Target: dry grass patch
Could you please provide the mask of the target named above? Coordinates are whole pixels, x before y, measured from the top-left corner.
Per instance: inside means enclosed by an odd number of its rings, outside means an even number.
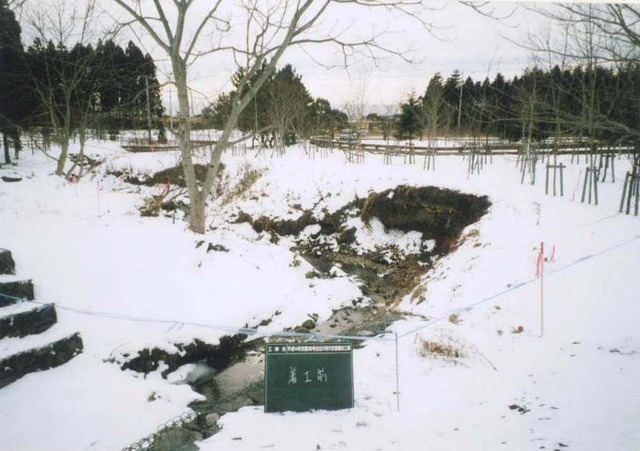
[[[460,363],[460,360],[469,356],[469,351],[464,343],[449,334],[442,334],[442,336],[436,339],[426,339],[419,335],[416,336],[416,341],[418,345],[418,352],[420,356],[427,358],[433,358],[447,361],[449,362]]]
[[[225,205],[240,197],[248,191],[264,173],[264,169],[255,169],[247,162],[240,170],[242,175],[238,183],[232,188],[227,190],[222,199],[222,204]]]

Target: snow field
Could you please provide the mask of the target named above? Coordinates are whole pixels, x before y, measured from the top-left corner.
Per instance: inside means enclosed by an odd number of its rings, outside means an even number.
[[[367,155],[364,165],[347,164],[342,153],[312,160],[295,146],[282,158],[224,156],[226,182],[231,188],[240,182],[248,167],[265,171],[250,188],[224,205],[220,199],[210,204],[211,231],[203,237],[190,233],[181,218],[141,218],[137,210],[146,195],[157,193],[158,188],[134,187],[104,173],[105,169],[149,173],[177,164],[177,153],[128,154],[111,142],[95,144],[90,153],[108,159],[97,175],[72,185],[52,175],[52,165],[41,156],[24,152],[18,167],[8,170],[26,177],[21,183],[0,183],[0,246],[13,251],[18,275],[34,279],[38,301],[57,303],[61,326],[82,332],[86,351],[62,367],[25,377],[0,391],[0,450],[117,450],[155,431],[157,426],[188,409],[187,403],[200,397],[185,385],[172,385],[156,372],[145,377],[105,361],[152,345],[174,351],[174,343],[200,338],[213,342],[233,328],[257,325],[262,319],[274,317],[262,334],[299,324],[312,312],[326,319],[334,309],[362,295],[355,280],[348,277],[306,280],[309,264],[296,264],[284,238],[276,246],[244,224],[230,224],[238,211],[292,220],[304,209],[335,212],[356,197],[406,184],[439,186],[489,196],[493,204],[488,215],[466,229],[463,242],[455,253],[441,259],[423,281],[424,301],[419,304],[408,295],[399,308],[414,315],[392,327],[399,335],[400,408],[397,412],[394,335],[370,341],[354,353],[356,408],[347,411],[265,415],[260,408],[245,408],[222,418],[223,431],[198,445],[203,449],[343,449],[526,450],[531,449],[634,450],[640,447],[640,364],[635,264],[640,254],[639,218],[616,214],[623,184],[602,183],[599,207],[577,203],[583,164],[567,166],[564,198],[544,196],[544,168],[539,165],[537,186],[521,185],[514,157],[498,157],[479,174],[468,175],[461,156],[437,157],[437,171],[423,171],[420,156],[416,165],[382,164],[382,155]],[[357,229],[363,250],[392,241],[410,249],[415,236],[387,234],[375,224]],[[536,278],[536,261],[541,241],[552,260],[545,264],[545,335],[540,338],[540,285]],[[449,344],[465,352],[457,361],[420,354],[423,341]],[[229,252],[208,252],[199,242],[223,245]],[[629,163],[622,157],[616,163],[618,179]],[[448,320],[455,313],[457,325]]]

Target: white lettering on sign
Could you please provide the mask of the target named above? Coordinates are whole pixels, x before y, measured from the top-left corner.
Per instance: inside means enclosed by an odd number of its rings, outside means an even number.
[[[289,372],[289,379],[287,383],[288,385],[293,384],[297,384],[297,378],[296,371],[296,367],[292,366],[291,365]]]
[[[304,379],[302,382],[305,384],[317,382],[318,383],[328,383],[328,376],[324,368],[316,368],[315,375],[315,381],[312,376],[313,372],[311,371],[303,371]],[[289,371],[289,377],[286,385],[297,385],[298,381],[297,372],[297,368],[294,366],[290,366]]]
[[[300,345],[296,346],[286,345],[281,346],[275,346],[269,349],[272,353],[298,353],[321,352],[347,352],[351,351],[351,345]]]

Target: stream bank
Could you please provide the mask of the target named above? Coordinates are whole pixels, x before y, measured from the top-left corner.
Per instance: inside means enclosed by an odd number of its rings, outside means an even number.
[[[435,187],[413,187],[403,185],[355,200],[334,212],[305,210],[293,221],[263,216],[256,218],[242,212],[237,213],[236,223],[249,223],[257,233],[267,233],[273,243],[278,243],[285,236],[294,241],[293,252],[314,268],[305,276],[310,279],[348,276],[358,280],[363,297],[351,300],[351,305],[335,310],[329,318],[322,320],[312,312],[304,323],[286,330],[291,332],[341,335],[374,336],[384,332],[390,324],[403,317],[393,308],[417,287],[436,259],[454,251],[464,228],[478,221],[491,207],[488,198]],[[248,340],[245,334],[222,338],[219,345],[208,345],[201,342],[181,345],[180,352],[174,355],[157,349],[143,349],[135,356],[128,356],[122,367],[145,373],[157,370],[163,361],[166,367],[162,373],[164,377],[185,363],[204,363],[213,370],[204,377],[189,383],[195,391],[205,396],[206,400],[193,402],[190,406],[196,413],[195,419],[176,428],[174,432],[158,434],[152,449],[192,449],[193,443],[219,431],[218,420],[220,416],[246,406],[264,404],[263,366],[263,339]]]

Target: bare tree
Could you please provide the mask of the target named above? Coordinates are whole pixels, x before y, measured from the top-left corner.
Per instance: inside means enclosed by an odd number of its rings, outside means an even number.
[[[308,112],[312,99],[302,82],[301,77],[296,74],[292,67],[288,65],[276,74],[270,84],[268,91],[268,99],[267,114],[269,122],[275,129],[278,141],[277,145],[283,147],[292,143],[295,136],[305,140],[309,135]]]
[[[436,146],[438,134],[449,127],[448,120],[450,116],[450,108],[445,99],[441,76],[438,72],[429,82],[425,94],[422,99],[423,117],[427,138],[432,146]]]
[[[625,93],[619,92],[604,105],[598,95],[606,69],[612,69],[628,63],[636,64],[640,55],[640,4],[583,3],[563,3],[551,6],[537,6],[534,10],[549,19],[549,24],[556,27],[554,35],[560,37],[555,41],[544,34],[529,37],[529,41],[525,46],[538,54],[543,55],[549,66],[558,66],[563,72],[566,67],[582,70],[578,97],[573,99],[583,107],[578,114],[560,114],[560,98],[554,98],[550,109],[556,113],[554,118],[559,134],[561,129],[572,131],[587,140],[592,152],[597,145],[595,135],[610,134],[636,139],[640,136],[638,129],[613,118],[610,112],[617,108],[616,102],[623,100]],[[569,95],[564,86],[555,86],[554,95]]]
[[[15,10],[17,10],[22,7],[22,5],[28,0],[7,0],[7,5],[10,9]]]
[[[56,174],[64,175],[67,162],[70,142],[73,130],[77,126],[81,139],[81,146],[83,151],[87,125],[95,100],[91,94],[93,88],[89,71],[95,57],[94,52],[85,52],[86,46],[95,35],[97,22],[95,0],[88,1],[82,7],[69,0],[63,0],[58,2],[40,2],[36,5],[27,3],[25,7],[25,16],[35,41],[27,55],[27,67],[31,71],[32,85],[47,118],[55,142],[60,145],[60,152],[56,159],[57,163]],[[67,46],[74,46],[73,50]]]
[[[367,9],[383,9],[421,21],[417,8],[422,6],[422,0],[382,0],[375,2],[360,0],[244,0],[235,2],[231,0],[213,0],[195,7],[197,0],[175,0],[168,2],[157,0],[109,0],[121,7],[131,20],[128,24],[142,27],[170,59],[179,105],[179,115],[182,161],[191,207],[189,222],[190,229],[197,233],[205,233],[206,204],[215,182],[222,153],[228,145],[241,113],[251,102],[288,49],[294,46],[335,45],[341,50],[347,65],[353,57],[366,56],[376,59],[384,55],[395,55],[410,60],[404,50],[384,45],[383,37],[387,32],[374,30],[366,38],[350,38],[349,27],[329,26],[321,22],[337,9],[349,6]],[[236,98],[223,130],[210,156],[205,180],[200,184],[196,179],[190,141],[191,122],[188,89],[188,67],[199,57],[221,53],[231,54],[241,69],[238,90],[241,95]]]
[[[395,131],[396,116],[399,110],[399,103],[388,103],[381,106],[383,117],[382,132],[383,130],[383,138],[386,142],[389,146],[389,142]]]
[[[591,35],[599,37],[597,52],[600,59],[610,62],[631,61],[636,61],[640,55],[640,4],[628,3],[567,3],[557,5],[553,8],[535,8],[538,12],[551,19],[562,24],[569,33],[586,29],[590,30]],[[570,51],[569,55],[576,57],[585,56],[580,53],[572,54]]]
[[[349,118],[351,127],[358,134],[365,130],[365,119],[367,107],[366,101],[368,80],[370,75],[371,68],[368,67],[361,70],[356,80],[351,81],[353,88],[351,97],[344,105],[344,110]]]

